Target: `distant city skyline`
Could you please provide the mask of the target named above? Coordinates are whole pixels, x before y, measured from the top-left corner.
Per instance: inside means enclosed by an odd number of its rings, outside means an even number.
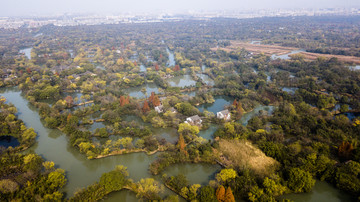
[[[115,14],[132,12],[133,13],[147,12],[152,13],[160,12],[177,13],[183,13],[191,11],[199,12],[200,11],[219,11],[223,10],[230,11],[237,11],[267,9],[300,9],[343,8],[360,8],[360,0],[254,0],[250,1],[242,0],[186,0],[179,1],[161,0],[134,0],[130,1],[108,0],[63,0],[59,1],[49,0],[6,0],[0,3],[0,17],[24,16],[45,15],[54,15],[66,13],[73,13],[84,14],[88,13],[97,14]]]

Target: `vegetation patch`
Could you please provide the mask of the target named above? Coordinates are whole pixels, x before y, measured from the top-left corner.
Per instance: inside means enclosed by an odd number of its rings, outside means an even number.
[[[274,159],[265,155],[261,150],[257,148],[248,141],[242,140],[227,140],[221,139],[219,142],[220,151],[224,154],[221,157],[221,162],[228,166],[236,168],[242,170],[248,169],[252,170],[256,174],[262,176],[269,175],[275,172],[275,170],[281,165]]]

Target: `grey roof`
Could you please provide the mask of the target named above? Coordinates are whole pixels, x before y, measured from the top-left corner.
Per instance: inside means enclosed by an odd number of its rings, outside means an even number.
[[[196,121],[201,120],[201,118],[197,115],[189,117],[191,120]]]
[[[225,110],[218,112],[224,115],[228,115],[229,114],[229,110],[225,109],[227,110]]]

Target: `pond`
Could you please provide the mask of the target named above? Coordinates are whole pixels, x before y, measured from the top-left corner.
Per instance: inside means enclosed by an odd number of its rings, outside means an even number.
[[[233,99],[229,97],[225,96],[217,96],[213,98],[215,99],[215,101],[214,103],[208,104],[203,104],[197,107],[198,108],[200,112],[204,112],[204,110],[206,110],[212,112],[216,115],[216,113],[225,109],[224,107],[227,105],[230,105],[233,101]]]
[[[274,110],[274,106],[266,106],[260,105],[256,107],[251,111],[243,114],[243,115],[239,121],[242,125],[246,126],[247,125],[249,120],[255,116],[258,116],[260,111],[262,110],[267,112],[267,115],[271,115],[272,114]]]
[[[166,141],[171,143],[174,144],[178,141],[178,134],[176,129],[174,128],[154,128],[152,127],[151,129],[153,133],[155,136],[156,137],[160,139],[164,138]]]
[[[107,126],[102,122],[95,122],[92,124],[84,126],[87,128],[85,129],[87,129],[93,133],[94,133],[96,129],[100,128],[104,128]]]
[[[206,85],[213,86],[215,84],[214,80],[211,79],[208,75],[204,74],[196,74]]]
[[[191,97],[192,97],[196,96],[196,92],[198,91],[185,91],[187,92],[182,92],[183,95],[187,95]]]
[[[31,59],[31,53],[32,47],[28,47],[30,48],[25,48],[20,50],[19,52],[25,55],[25,57],[28,57],[26,58]]]
[[[140,66],[140,72],[147,72],[146,65],[145,67],[142,63]]]
[[[195,86],[196,82],[197,81],[194,81],[190,75],[184,75],[180,76],[176,76],[168,79],[167,80],[170,86],[175,87],[179,87],[183,88],[186,87]]]
[[[10,146],[14,148],[15,147],[19,146],[20,145],[19,141],[15,137],[7,135],[4,135],[0,136],[0,147],[4,147],[6,148],[10,147]]]
[[[282,87],[281,90],[288,93],[293,95],[294,93],[295,95],[295,91],[299,88],[291,87]]]
[[[190,184],[199,184],[204,185],[207,183],[211,180],[215,179],[215,175],[221,170],[221,167],[217,164],[213,165],[209,164],[200,164],[185,163],[181,164],[177,164],[166,169],[162,174],[166,174],[169,176],[175,176],[181,174],[185,175]]]
[[[155,92],[156,94],[160,94],[159,87],[154,83],[148,83],[143,85],[135,87],[131,87],[124,90],[125,92],[129,94],[129,96],[139,99],[141,98],[145,98],[150,96],[152,92]],[[146,89],[146,91],[142,91],[142,89]]]
[[[71,96],[73,98],[73,102],[74,104],[78,104],[82,102],[83,100],[82,101],[81,96],[83,96],[83,94],[79,92],[70,92],[72,93],[67,92],[65,94],[64,92],[62,96],[64,97],[61,99],[65,99],[67,96]]]
[[[305,52],[305,51],[304,49],[300,49],[298,50],[294,50],[287,54],[279,55],[275,55],[274,53],[271,57],[271,59],[275,60],[276,59],[282,59],[286,60],[291,59],[289,55],[298,53]]]
[[[311,192],[307,193],[295,194],[289,194],[279,197],[280,201],[283,199],[289,199],[295,202],[304,202],[302,201],[311,202],[318,202],[322,201],[331,202],[345,202],[356,201],[356,199],[345,193],[337,189],[330,184],[326,182],[322,181],[316,181],[316,183]]]

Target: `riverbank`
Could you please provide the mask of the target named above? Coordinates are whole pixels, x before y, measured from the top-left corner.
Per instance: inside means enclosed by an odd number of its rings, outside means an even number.
[[[104,155],[99,155],[93,158],[94,159],[99,159],[108,157],[118,155],[134,153],[138,153],[143,152],[147,154],[148,155],[153,155],[157,153],[157,152],[161,152],[166,151],[166,148],[161,147],[153,151],[148,151],[144,149],[130,149],[132,150],[125,149],[114,151],[108,154]]]

